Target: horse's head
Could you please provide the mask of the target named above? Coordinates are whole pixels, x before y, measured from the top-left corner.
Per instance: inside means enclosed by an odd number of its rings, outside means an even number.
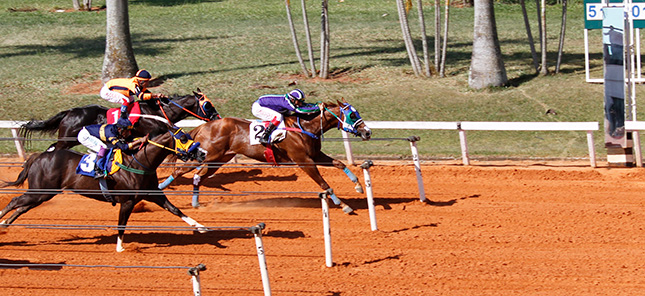
[[[206,157],[206,151],[199,147],[200,143],[193,140],[188,133],[184,132],[181,128],[177,128],[176,132],[173,132],[173,136],[175,144],[175,153],[180,160],[184,161],[195,160],[199,162],[203,162]]]
[[[197,87],[197,92],[193,91],[194,97],[198,104],[197,115],[208,120],[220,119],[221,117],[213,105],[210,99],[206,97],[206,95]]]
[[[371,130],[367,126],[357,110],[343,99],[343,102],[337,101],[341,114],[338,122],[343,126],[338,126],[343,130],[356,136],[360,136],[364,141],[371,139]]]

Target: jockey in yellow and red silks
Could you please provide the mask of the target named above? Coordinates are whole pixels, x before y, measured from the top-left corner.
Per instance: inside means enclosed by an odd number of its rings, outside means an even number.
[[[167,98],[164,94],[153,94],[147,90],[148,85],[152,77],[148,71],[142,69],[138,71],[134,77],[130,78],[117,78],[109,80],[100,90],[100,96],[104,99],[111,102],[121,104],[121,118],[127,119],[133,103],[137,98],[140,100],[145,100]]]

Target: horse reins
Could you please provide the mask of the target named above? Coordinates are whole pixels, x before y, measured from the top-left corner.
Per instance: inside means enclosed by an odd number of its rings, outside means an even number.
[[[178,104],[172,100],[170,100],[170,104],[171,103],[190,114],[199,119],[206,121],[210,121],[211,120],[198,115],[184,107]],[[162,113],[166,119],[170,122],[171,122],[165,111],[161,105],[159,103],[158,105]],[[198,93],[204,98],[206,98],[206,96],[202,93]],[[194,97],[198,100],[200,100],[196,98],[197,97]]]

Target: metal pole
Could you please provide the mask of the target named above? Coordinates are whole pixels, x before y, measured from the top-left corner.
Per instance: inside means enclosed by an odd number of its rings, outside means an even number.
[[[410,143],[411,149],[415,168],[418,186],[420,202],[424,202],[426,199],[425,192],[422,175],[421,171],[418,151],[417,147],[416,142],[420,140],[420,137],[416,136],[411,136],[407,139]]]
[[[192,276],[192,280],[194,295],[197,296],[201,296],[201,287],[199,273],[201,271],[206,270],[206,266],[203,264],[199,264],[198,266],[191,268],[188,270],[188,274]]]
[[[353,156],[352,148],[349,139],[349,135],[346,131],[342,130],[342,134],[344,141],[344,148],[345,146],[347,160],[349,165],[354,165],[355,163]]]
[[[365,160],[361,166],[363,170],[364,174],[365,185],[367,197],[369,214],[371,227],[371,230],[374,231],[378,230],[376,218],[375,207],[373,195],[372,184],[369,169],[374,163],[370,160]]]
[[[264,292],[265,296],[271,296],[271,290],[269,278],[268,273],[268,266],[267,268],[265,253],[263,245],[262,236],[262,231],[265,227],[265,223],[261,223],[256,226],[251,228],[251,232],[254,234],[259,263]]]
[[[326,193],[322,193],[318,196],[320,196],[322,204],[323,221],[324,241],[325,247],[326,267],[333,267],[334,263],[332,257],[332,247],[330,230],[329,207],[328,198]]]

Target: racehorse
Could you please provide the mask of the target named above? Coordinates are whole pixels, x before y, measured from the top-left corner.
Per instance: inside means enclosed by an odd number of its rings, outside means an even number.
[[[131,113],[130,118],[132,122],[137,121],[132,132],[132,136],[139,137],[148,134],[153,137],[166,131],[168,124],[173,124],[191,115],[203,120],[209,121],[220,117],[210,100],[198,89],[191,95],[171,97],[169,103],[164,104],[157,100],[139,101],[141,111],[139,115]],[[79,144],[76,137],[81,129],[85,126],[93,124],[102,124],[107,122],[107,116],[112,117],[114,123],[118,117],[118,113],[112,114],[106,114],[110,109],[104,106],[94,104],[81,107],[77,107],[62,111],[47,120],[31,120],[21,126],[19,133],[25,139],[29,139],[33,131],[52,134],[58,131],[58,142],[52,145],[56,149],[67,149]],[[118,112],[119,108],[113,109]],[[137,116],[141,118],[132,118]]]
[[[97,179],[75,173],[83,155],[78,152],[66,149],[50,149],[46,152],[33,154],[26,161],[16,181],[12,182],[0,182],[0,188],[22,185],[28,178],[29,189],[23,194],[12,199],[0,213],[0,218],[4,217],[9,211],[16,210],[9,218],[0,222],[5,227],[12,223],[21,215],[33,208],[52,198],[64,190],[69,190],[86,197],[101,201],[120,203],[120,208],[118,224],[117,252],[123,252],[123,238],[126,225],[135,205],[142,200],[153,202],[177,216],[201,232],[208,231],[205,227],[183,213],[171,203],[158,187],[158,179],[156,169],[170,153],[174,153],[182,159],[204,161],[204,151],[198,148],[199,144],[190,139],[182,130],[174,132],[167,132],[147,141],[143,147],[131,156],[123,154],[121,163],[116,164],[121,168],[104,181],[109,191],[103,191]]]
[[[237,154],[241,154],[253,159],[274,164],[283,163],[295,163],[332,198],[333,202],[342,207],[344,212],[349,213],[354,212],[351,208],[339,200],[331,188],[321,175],[317,166],[333,166],[344,171],[351,180],[356,184],[355,189],[362,194],[363,190],[357,177],[340,161],[332,158],[321,151],[321,136],[327,131],[335,127],[346,131],[365,140],[370,140],[372,131],[365,125],[357,110],[343,99],[343,102],[319,104],[320,112],[309,115],[285,116],[285,123],[287,134],[283,140],[268,147],[258,144],[254,145],[250,143],[253,137],[258,140],[264,129],[264,125],[254,126],[254,131],[250,131],[251,121],[231,117],[205,123],[191,131],[191,136],[201,143],[201,147],[207,151],[206,162],[193,177],[193,207],[198,207],[199,184],[202,178],[214,174],[222,165],[230,160]],[[182,166],[174,171],[159,187],[162,189],[166,187],[176,178],[192,170],[196,166]]]

